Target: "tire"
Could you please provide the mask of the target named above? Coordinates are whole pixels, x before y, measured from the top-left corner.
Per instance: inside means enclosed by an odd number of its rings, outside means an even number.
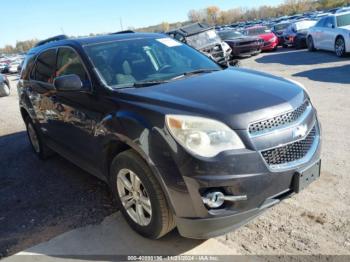
[[[40,159],[44,160],[48,158],[53,155],[53,151],[46,145],[41,133],[37,131],[39,130],[38,129],[34,124],[30,117],[29,116],[25,118],[25,123],[27,131],[28,138],[32,148],[34,152]]]
[[[339,36],[336,40],[334,46],[335,52],[338,57],[344,57],[346,55],[346,51],[345,42],[343,37]]]
[[[298,49],[302,49],[302,47],[301,40],[297,38],[295,40],[294,47],[295,45],[295,49],[300,50]]]
[[[308,36],[307,41],[307,46],[309,51],[312,52],[316,50],[314,46],[314,44],[312,36]]]
[[[132,150],[128,150],[116,156],[112,161],[110,168],[110,176],[109,181],[112,192],[123,215],[130,227],[143,236],[152,239],[157,239],[163,236],[172,230],[175,226],[174,218],[171,210],[168,204],[164,193],[159,183],[146,163],[137,153]],[[123,199],[123,204],[121,199]]]

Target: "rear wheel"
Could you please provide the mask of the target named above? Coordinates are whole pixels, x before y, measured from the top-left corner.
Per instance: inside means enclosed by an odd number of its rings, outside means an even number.
[[[118,155],[113,159],[110,170],[110,185],[113,193],[117,201],[123,215],[131,227],[140,234],[149,238],[156,239],[161,237],[173,229],[175,226],[174,218],[166,199],[163,190],[146,163],[132,150],[128,150]]]
[[[44,160],[51,156],[54,152],[49,148],[47,147],[43,138],[42,139],[42,135],[35,126],[33,122],[28,115],[25,120],[26,127],[29,140],[33,150],[36,155],[40,158]]]
[[[338,37],[335,42],[335,52],[338,57],[344,57],[346,53],[345,42],[343,38],[344,37]]]
[[[314,44],[312,36],[308,36],[307,41],[307,46],[309,51],[311,51],[311,52],[316,50],[314,46]]]

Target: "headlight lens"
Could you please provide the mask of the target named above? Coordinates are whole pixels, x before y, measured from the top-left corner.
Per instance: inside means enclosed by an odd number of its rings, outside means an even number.
[[[235,149],[243,149],[245,147],[241,140],[234,131],[224,124],[216,120],[199,117],[180,115],[166,115],[166,124],[171,134],[179,144],[192,153],[204,157],[213,157],[223,151]]]

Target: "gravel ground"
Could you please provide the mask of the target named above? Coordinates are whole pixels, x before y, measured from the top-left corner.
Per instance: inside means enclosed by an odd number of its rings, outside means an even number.
[[[252,222],[238,230],[216,239],[235,250],[239,254],[350,254],[350,161],[350,133],[345,131],[350,130],[350,69],[349,58],[339,59],[331,53],[287,50],[283,49],[277,52],[265,53],[242,61],[242,66],[251,68],[300,81],[308,88],[314,104],[318,110],[323,129],[322,177],[299,194],[274,207]],[[51,238],[68,230],[90,224],[100,223],[104,217],[116,211],[115,207],[106,185],[57,155],[45,162],[38,160],[31,151],[19,112],[16,90],[16,77],[12,76],[12,94],[8,97],[0,98],[0,197],[0,257],[9,255]]]
[[[284,50],[274,53],[264,53],[256,57],[248,59],[242,61],[242,66],[297,80],[306,86],[317,109],[322,126],[323,132],[322,170],[320,179],[312,184],[305,190],[271,209],[257,219],[246,226],[238,230],[218,239],[228,246],[233,247],[241,254],[330,254],[334,255],[345,254],[350,254],[350,136],[350,69],[349,58],[339,59],[333,53],[321,52],[311,53],[307,51]]]

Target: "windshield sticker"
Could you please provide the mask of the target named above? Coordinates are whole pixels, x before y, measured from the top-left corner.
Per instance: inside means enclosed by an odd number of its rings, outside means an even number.
[[[158,39],[155,39],[159,42],[169,47],[181,46],[182,45],[181,43],[174,40],[175,39],[167,38],[162,38]]]

